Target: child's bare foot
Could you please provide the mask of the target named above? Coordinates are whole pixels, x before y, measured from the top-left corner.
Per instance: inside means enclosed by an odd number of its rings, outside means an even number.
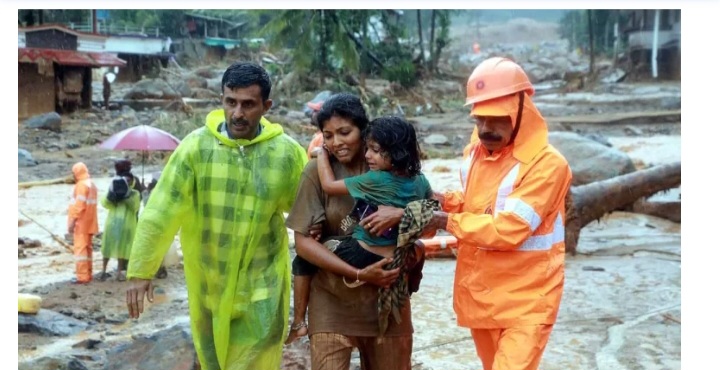
[[[289,332],[288,337],[285,342],[285,346],[291,343],[300,337],[307,335],[308,332],[307,325],[304,321],[299,323],[294,323],[292,324]]]

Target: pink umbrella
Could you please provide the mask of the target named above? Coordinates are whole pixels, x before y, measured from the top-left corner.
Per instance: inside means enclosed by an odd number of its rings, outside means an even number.
[[[113,150],[160,151],[172,151],[178,146],[180,140],[168,133],[160,129],[145,125],[139,125],[124,130],[113,135],[102,143],[100,145],[101,148]]]
[[[144,166],[145,152],[152,151],[172,151],[179,145],[180,140],[163,130],[145,125],[139,125],[124,130],[113,135],[99,145],[100,148],[112,150],[129,150],[142,151],[142,174],[144,178]]]

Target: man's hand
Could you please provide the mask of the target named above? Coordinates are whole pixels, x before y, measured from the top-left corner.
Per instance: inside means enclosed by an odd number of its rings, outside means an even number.
[[[368,282],[374,285],[387,288],[397,279],[400,273],[400,267],[392,270],[384,270],[382,267],[387,264],[392,262],[392,258],[384,258],[384,259],[373,264],[361,270],[358,276],[359,280]]]
[[[431,219],[428,223],[423,230],[424,235],[431,233],[435,233],[434,232],[439,229],[445,229],[448,221],[448,213],[440,211],[434,211]]]
[[[147,293],[147,300],[152,303],[154,299],[154,294],[151,280],[147,279],[137,279],[133,278],[129,280],[129,287],[126,292],[126,301],[128,308],[129,316],[132,318],[138,318],[144,309],[144,300]]]
[[[74,232],[75,227],[76,223],[76,221],[74,218],[68,225],[68,233],[72,235]]]
[[[389,228],[399,225],[405,209],[379,205],[377,211],[361,220],[359,224],[373,236],[379,236]]]
[[[322,234],[322,223],[318,223],[310,226],[308,230],[308,236],[312,238],[317,241],[321,240]]]

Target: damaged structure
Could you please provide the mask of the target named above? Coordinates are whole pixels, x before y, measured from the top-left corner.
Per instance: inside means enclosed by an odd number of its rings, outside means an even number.
[[[106,52],[105,45],[107,37],[95,34],[75,31],[60,25],[48,24],[34,27],[18,28],[18,117],[24,118],[43,113],[56,112],[60,113],[72,111],[78,108],[90,108],[92,101],[92,69],[102,67],[122,67],[127,64],[115,54]]]
[[[628,10],[628,20],[624,30],[628,43],[628,52],[634,69],[652,73],[653,77],[672,80],[680,80],[681,70],[681,9],[666,9],[646,10]]]

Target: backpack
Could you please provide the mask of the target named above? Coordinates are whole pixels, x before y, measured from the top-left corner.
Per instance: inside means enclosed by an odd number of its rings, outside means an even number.
[[[125,199],[130,196],[130,190],[127,181],[124,177],[120,176],[116,176],[112,181],[107,197],[112,203],[116,203]]]

